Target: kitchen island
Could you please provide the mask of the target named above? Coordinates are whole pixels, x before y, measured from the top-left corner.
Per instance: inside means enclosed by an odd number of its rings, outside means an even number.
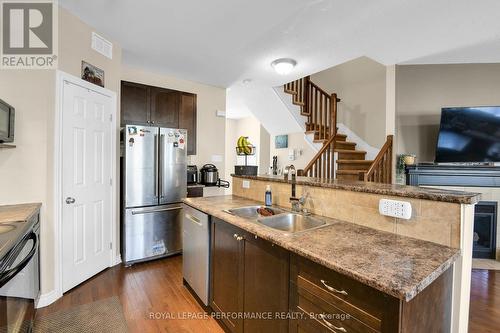
[[[304,199],[304,206],[314,219],[323,221],[326,225],[296,233],[284,233],[254,220],[227,213],[230,208],[262,205],[264,190],[268,184],[272,187],[274,204],[290,210],[291,182],[272,176],[233,176],[233,195],[205,198],[187,198],[185,204],[212,216],[211,273],[211,307],[216,312],[232,312],[287,311],[292,314],[308,314],[305,318],[293,318],[270,321],[222,318],[221,322],[228,332],[244,332],[262,329],[271,331],[384,332],[466,332],[468,307],[470,276],[470,258],[473,206],[479,199],[479,194],[357,182],[325,181],[300,177],[295,182],[297,197]],[[383,198],[409,202],[414,210],[409,221],[381,215],[378,211],[378,201]],[[352,320],[324,317],[329,313],[349,315]],[[231,284],[233,293],[222,292],[221,280]],[[268,281],[262,284],[256,281]]]
[[[329,332],[333,326],[351,332],[407,332],[407,328],[415,326],[411,332],[448,331],[451,324],[451,267],[459,255],[460,250],[433,243],[397,235],[327,217],[317,217],[326,223],[322,227],[293,234],[287,234],[260,224],[255,221],[229,214],[228,209],[260,205],[260,202],[235,196],[184,199],[186,204],[212,216],[211,275],[211,308],[216,314],[242,313],[248,316],[258,316],[264,313],[287,313],[292,317],[268,318],[264,320],[226,317],[222,316],[219,323],[229,332],[277,331],[282,332]],[[423,317],[427,318],[425,322],[416,322]],[[344,319],[328,318],[326,314]]]

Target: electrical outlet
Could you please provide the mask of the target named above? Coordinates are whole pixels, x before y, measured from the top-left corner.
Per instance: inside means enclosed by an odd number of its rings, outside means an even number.
[[[380,214],[384,215],[403,219],[407,220],[411,218],[412,214],[412,208],[410,202],[392,200],[386,199],[381,199],[379,202],[379,210]]]
[[[250,187],[250,181],[246,180],[243,180],[242,183],[242,188],[249,189]]]

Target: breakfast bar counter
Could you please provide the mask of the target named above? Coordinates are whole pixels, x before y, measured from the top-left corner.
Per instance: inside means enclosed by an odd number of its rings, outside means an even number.
[[[185,204],[204,212],[249,232],[256,236],[271,242],[285,249],[399,299],[409,301],[450,267],[460,254],[461,250],[421,240],[381,231],[336,219],[314,216],[326,222],[326,226],[293,234],[286,234],[253,221],[227,213],[226,210],[237,207],[252,206],[261,204],[259,202],[231,195],[225,196],[198,198],[188,198],[184,200]]]

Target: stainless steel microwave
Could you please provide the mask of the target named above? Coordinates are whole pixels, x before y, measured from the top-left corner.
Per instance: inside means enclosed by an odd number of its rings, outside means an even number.
[[[14,108],[2,100],[0,98],[0,143],[10,142],[14,142],[14,130],[15,110]]]

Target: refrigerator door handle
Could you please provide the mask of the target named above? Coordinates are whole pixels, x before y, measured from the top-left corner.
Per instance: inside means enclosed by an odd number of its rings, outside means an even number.
[[[137,215],[153,213],[160,212],[168,211],[179,210],[183,208],[180,206],[177,207],[174,207],[157,209],[144,211],[132,211],[131,214],[133,215]]]
[[[159,152],[160,150],[159,157],[160,164],[159,167],[159,181],[160,187],[159,191],[160,199],[164,197],[163,187],[163,183],[164,163],[164,159],[163,154],[165,147],[165,139],[164,141],[165,136],[164,134],[160,134],[160,140],[159,138],[160,147]]]
[[[154,136],[154,168],[155,188],[155,197],[159,198],[158,170],[158,153],[159,149],[158,144],[158,136],[156,133]]]

